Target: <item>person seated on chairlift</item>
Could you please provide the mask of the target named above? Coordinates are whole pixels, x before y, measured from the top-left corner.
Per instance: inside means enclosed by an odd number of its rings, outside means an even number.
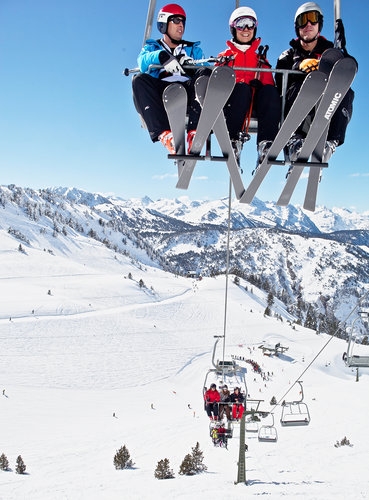
[[[219,414],[219,418],[222,419],[225,411],[228,420],[231,420],[230,407],[228,403],[230,403],[231,402],[230,393],[227,385],[223,385],[220,392],[220,397]]]
[[[218,414],[219,407],[218,409],[218,404],[220,401],[220,395],[216,388],[216,384],[212,383],[209,389],[205,392],[204,396],[205,404],[205,409],[207,413],[207,414],[211,420],[218,420]]]
[[[239,420],[242,418],[244,410],[243,404],[244,400],[244,397],[239,388],[240,387],[235,387],[233,392],[230,397],[233,404],[232,407],[232,415],[233,419]]]

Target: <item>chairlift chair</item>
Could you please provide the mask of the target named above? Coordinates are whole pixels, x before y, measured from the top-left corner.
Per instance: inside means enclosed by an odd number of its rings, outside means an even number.
[[[246,432],[253,432],[257,433],[259,430],[259,426],[258,421],[256,421],[250,418],[246,418],[245,421],[245,428]]]
[[[310,422],[310,416],[307,404],[303,402],[304,396],[303,389],[301,381],[297,381],[301,388],[300,392],[301,396],[300,400],[289,402],[285,402],[282,406],[282,412],[280,420],[282,426],[299,426],[308,425]]]
[[[366,303],[362,304],[358,312],[358,315],[353,322],[351,329],[350,336],[348,342],[347,353],[345,354],[343,359],[348,367],[360,367],[369,368],[369,354],[362,355],[356,354],[357,350],[356,346],[358,345],[356,342],[356,338],[354,335],[354,326],[357,320],[361,318],[365,325],[368,330],[369,309],[369,305]]]
[[[272,423],[270,424],[262,425],[259,430],[258,435],[258,440],[261,442],[277,442],[278,438],[277,431],[274,425],[274,416],[271,412],[269,415],[271,415],[272,419]]]
[[[282,413],[280,421],[282,426],[291,426],[308,425],[310,422],[310,416],[307,404],[299,401],[292,402],[287,402],[282,408]]]

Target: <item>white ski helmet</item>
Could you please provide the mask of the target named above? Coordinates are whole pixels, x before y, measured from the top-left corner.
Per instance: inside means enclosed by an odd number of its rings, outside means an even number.
[[[231,33],[234,39],[235,37],[235,29],[233,25],[236,20],[241,17],[250,17],[254,19],[255,21],[255,27],[254,36],[256,36],[257,24],[257,16],[255,12],[252,8],[248,7],[239,7],[233,11],[229,19],[229,24]]]
[[[319,32],[321,32],[323,27],[323,12],[321,8],[317,3],[313,2],[307,2],[303,4],[296,10],[295,17],[294,16],[295,29],[296,35],[299,36],[299,28],[297,22],[298,18],[303,14],[309,12],[318,12]]]
[[[167,25],[170,19],[169,18],[173,16],[182,16],[186,21],[186,14],[184,10],[180,5],[176,4],[168,4],[161,8],[158,14],[157,21],[157,27],[159,32],[163,34],[167,33]]]

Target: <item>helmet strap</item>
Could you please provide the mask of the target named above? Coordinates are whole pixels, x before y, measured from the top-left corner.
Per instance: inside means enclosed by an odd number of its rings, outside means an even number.
[[[317,34],[317,35],[311,39],[309,40],[305,40],[300,37],[302,36],[299,36],[299,38],[302,42],[307,43],[311,43],[315,41],[319,38],[320,34],[319,30]]]
[[[170,40],[174,45],[178,45],[182,43],[182,40],[176,40],[169,36],[167,32],[166,34]]]

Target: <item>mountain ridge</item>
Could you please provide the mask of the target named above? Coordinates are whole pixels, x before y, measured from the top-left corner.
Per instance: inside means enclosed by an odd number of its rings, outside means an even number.
[[[369,214],[357,214],[349,210],[318,208],[316,213],[307,215],[301,208],[293,206],[280,207],[257,200],[251,206],[232,201],[228,255],[227,250],[228,200],[193,201],[186,197],[170,200],[162,199],[154,201],[147,197],[127,200],[117,197],[91,193],[75,188],[58,187],[36,190],[9,185],[0,187],[0,228],[23,247],[46,248],[52,252],[62,252],[67,241],[95,240],[117,254],[124,254],[140,265],[150,265],[175,274],[215,275],[227,272],[227,258],[230,272],[251,282],[267,291],[293,308],[299,307],[297,315],[306,322],[310,305],[314,310],[314,321],[328,317],[335,318],[335,324],[344,319],[348,307],[352,308],[369,285]]]

